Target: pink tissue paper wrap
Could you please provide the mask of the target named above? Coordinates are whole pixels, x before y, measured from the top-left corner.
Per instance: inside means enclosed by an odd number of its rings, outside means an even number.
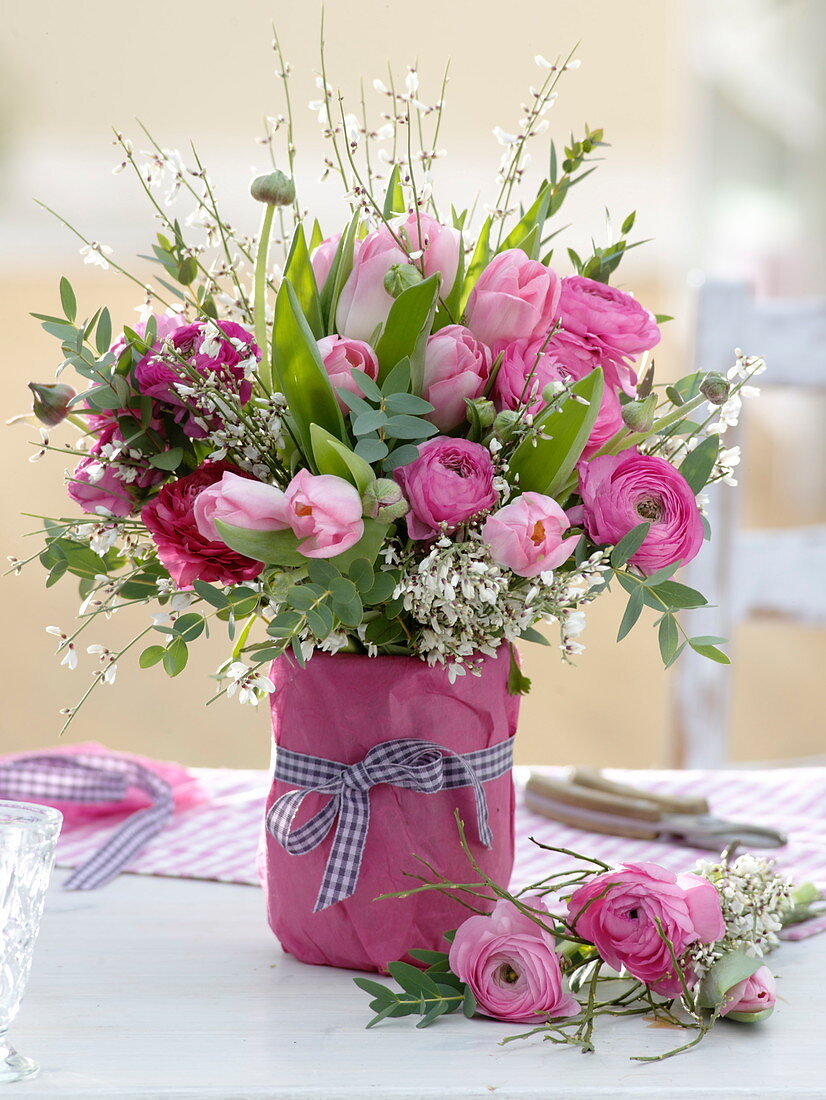
[[[385,784],[371,788],[371,819],[356,893],[317,913],[312,912],[334,836],[336,824],[318,847],[303,855],[289,855],[272,836],[266,835],[265,888],[270,926],[285,950],[303,962],[383,972],[389,962],[403,958],[409,949],[447,950],[443,932],[456,928],[468,911],[452,898],[432,890],[406,899],[373,900],[380,894],[408,889],[417,884],[404,873],[428,874],[414,856],[424,857],[453,881],[470,882],[474,874],[459,844],[454,812],[457,808],[465,824],[469,845],[482,868],[495,881],[508,883],[514,859],[514,788],[510,772],[484,784],[494,845],[488,850],[479,842],[472,786],[426,794]],[[450,684],[445,670],[408,657],[315,654],[302,671],[291,656],[279,657],[270,671],[275,687],[271,707],[275,746],[350,764],[361,760],[370,748],[387,740],[413,738],[432,741],[458,754],[491,746],[515,735],[520,697],[508,694],[509,650],[502,645],[496,657],[484,657],[481,676],[466,675]],[[293,824],[302,825],[325,804],[327,795],[308,794]],[[266,809],[292,786],[274,780]]]

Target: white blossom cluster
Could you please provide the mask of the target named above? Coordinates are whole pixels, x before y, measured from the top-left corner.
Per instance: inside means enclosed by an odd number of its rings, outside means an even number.
[[[724,938],[712,944],[695,944],[688,950],[687,959],[698,980],[723,956],[735,951],[743,951],[752,957],[762,957],[779,945],[777,933],[781,930],[784,916],[793,908],[791,879],[774,871],[774,861],[747,853],[730,862],[725,858],[717,863],[707,860],[699,860],[695,871],[713,883],[719,895],[726,931]]]
[[[582,645],[574,640],[584,628],[584,615],[575,609],[591,600],[590,591],[601,577],[605,556],[600,552],[573,573],[555,575],[551,570],[527,581],[495,563],[477,532],[469,531],[467,541],[454,541],[446,536],[438,539],[429,553],[419,561],[409,560],[403,564],[401,579],[393,595],[420,625],[415,646],[429,665],[446,664],[450,681],[474,669],[474,655],[483,654],[493,655],[502,642],[514,642],[539,621],[558,621],[562,635],[561,649],[566,657],[582,651]]]

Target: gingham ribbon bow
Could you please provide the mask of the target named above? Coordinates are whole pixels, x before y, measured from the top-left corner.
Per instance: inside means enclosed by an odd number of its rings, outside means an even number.
[[[152,798],[152,805],[133,813],[86,863],[75,869],[63,885],[67,889],[93,889],[104,885],[117,876],[130,861],[167,823],[173,814],[174,800],[170,784],[142,765],[124,756],[89,753],[69,756],[38,754],[19,757],[0,763],[0,798],[36,801],[64,801],[98,803],[123,800],[130,785],[142,790]]]
[[[290,855],[301,855],[316,848],[339,819],[314,910],[320,911],[352,895],[356,889],[370,821],[370,791],[374,786],[386,783],[426,794],[469,786],[474,788],[478,834],[486,848],[493,844],[483,783],[505,774],[512,766],[513,738],[489,747],[459,756],[433,742],[415,739],[401,739],[384,742],[370,749],[361,761],[349,764],[277,748],[274,779],[297,787],[281,796],[272,804],[266,819],[267,830]],[[330,795],[329,800],[310,820],[295,829],[292,824],[305,797],[312,792]]]

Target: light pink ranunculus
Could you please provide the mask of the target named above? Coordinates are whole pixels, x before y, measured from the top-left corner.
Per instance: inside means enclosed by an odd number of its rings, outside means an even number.
[[[364,530],[362,502],[358,491],[352,484],[334,475],[314,475],[302,468],[293,478],[284,493],[285,517],[300,542],[297,550],[308,558],[330,558],[342,553],[357,543],[362,536]]]
[[[713,943],[725,936],[725,928],[719,896],[712,883],[696,874],[686,873],[678,875],[654,863],[626,863],[613,870],[593,877],[575,891],[568,902],[569,921],[574,932],[596,946],[602,958],[615,969],[625,968],[630,974],[648,984],[656,984],[658,990],[667,996],[677,995],[679,987],[668,946],[660,934],[660,927],[679,957],[692,942]]]
[[[609,285],[576,275],[563,278],[559,305],[563,329],[581,337],[589,337],[616,355],[633,358],[657,345],[662,335],[651,312],[640,305],[632,295]]]
[[[330,334],[318,341],[319,352],[334,389],[344,389],[356,395],[363,396],[363,391],[351,373],[353,369],[358,369],[374,380],[378,378],[379,364],[373,349],[364,341]],[[336,394],[340,407],[346,413],[350,412],[348,407],[338,394]]]
[[[394,477],[400,486],[410,507],[406,520],[410,539],[421,540],[435,538],[443,529],[452,531],[470,517],[494,507],[498,498],[493,484],[494,470],[489,451],[479,444],[465,439],[439,436],[418,446],[419,458],[394,471]]]
[[[537,261],[532,260],[520,249],[509,249],[497,255],[481,273],[471,293],[466,310],[467,325],[478,339],[491,347],[519,340],[544,339],[552,328],[558,312],[561,281],[555,272]]]
[[[480,1011],[496,1019],[511,1022],[540,1022],[544,1018],[566,1018],[577,1015],[581,1006],[566,987],[552,936],[508,901],[499,900],[490,916],[474,915],[459,926],[449,952],[450,968],[472,991]],[[523,901],[533,909],[547,913],[547,908],[540,898],[526,897]]]
[[[658,456],[640,455],[633,449],[615,455],[604,455],[580,463],[578,467],[584,526],[592,540],[599,545],[615,545],[626,534],[641,523],[650,522],[650,528],[641,546],[629,560],[647,575],[676,562],[688,563],[697,555],[703,543],[703,526],[695,495],[683,476],[669,462]]]
[[[487,346],[478,341],[468,329],[460,325],[449,325],[430,336],[426,344],[422,396],[434,406],[434,411],[427,416],[441,431],[448,431],[456,427],[466,419],[467,407],[464,400],[481,396],[490,373],[491,353]]]
[[[416,216],[412,215],[392,223],[392,230],[385,225],[367,235],[354,259],[353,269],[342,290],[336,312],[336,328],[341,335],[368,341],[372,338],[377,328],[386,321],[393,299],[384,286],[385,277],[393,265],[411,265],[427,276],[438,273],[442,276],[442,295],[447,295],[456,276],[461,237],[458,230],[442,226],[427,214],[421,213],[421,241]],[[411,260],[410,253],[423,252],[420,257]]]
[[[500,565],[523,577],[533,577],[543,572],[555,569],[570,557],[578,541],[578,536],[563,538],[563,534],[570,526],[570,520],[557,502],[550,497],[534,492],[525,492],[488,517],[482,529],[483,539],[490,549],[492,558]]]
[[[221,537],[215,526],[216,519],[236,527],[257,530],[283,530],[290,526],[286,516],[285,493],[276,487],[227,470],[220,480],[204,489],[198,494],[193,503],[193,515],[199,532],[205,539],[221,541]]]
[[[719,1010],[720,1016],[728,1016],[735,1019],[757,1013],[765,1013],[774,1008],[776,1001],[776,986],[774,977],[768,967],[763,965],[752,976],[736,984],[727,991],[723,1006]]]

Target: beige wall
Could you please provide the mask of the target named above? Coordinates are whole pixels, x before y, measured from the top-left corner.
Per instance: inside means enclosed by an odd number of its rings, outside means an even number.
[[[188,135],[197,139],[235,219],[252,225],[246,187],[253,170],[266,165],[262,148],[253,141],[263,114],[280,110],[269,47],[269,21],[275,15],[295,74],[302,195],[334,228],[343,213],[334,185],[317,185],[320,138],[306,102],[314,96],[318,25],[316,5],[176,3],[85,0],[81,7],[50,1],[7,11],[0,33],[0,72],[2,76],[0,206],[0,312],[7,415],[26,409],[25,381],[50,379],[57,349],[26,313],[54,306],[58,274],[70,273],[88,312],[105,300],[115,317],[128,322],[135,299],[128,284],[82,265],[66,232],[32,207],[28,196],[40,195],[123,257],[145,248],[153,223],[129,179],[111,176],[110,123],[134,131],[133,116],[147,120],[164,144],[184,148]],[[489,134],[494,124],[512,128],[527,85],[537,80],[533,54],[556,55],[581,38],[582,69],[566,78],[550,118],[559,141],[582,124],[604,125],[611,145],[604,167],[570,201],[571,243],[585,246],[591,233],[602,235],[605,204],[618,219],[638,207],[640,234],[658,239],[629,256],[622,279],[658,311],[678,314],[657,357],[663,374],[678,375],[686,363],[690,297],[685,275],[703,261],[693,227],[703,218],[698,97],[690,44],[701,5],[675,0],[591,0],[586,4],[529,1],[515,4],[421,2],[409,4],[356,0],[327,4],[330,78],[354,93],[358,74],[380,77],[388,56],[397,69],[419,57],[427,98],[447,57],[453,59],[443,142],[451,155],[438,166],[446,195],[460,198],[492,177],[500,150]],[[535,684],[523,711],[520,759],[646,766],[663,761],[670,676],[661,673],[653,631],[640,628],[618,648],[613,641],[621,609],[608,600],[592,609],[584,654],[575,669],[560,666],[553,651],[526,646],[526,667]],[[176,681],[123,664],[117,688],[102,688],[77,719],[70,736],[203,764],[263,765],[267,760],[266,716],[223,700],[204,710],[222,648],[216,638],[194,653],[190,670]],[[0,748],[14,749],[52,744],[60,724],[56,710],[74,701],[84,689],[90,658],[74,674],[58,667],[45,624],[70,625],[77,601],[67,580],[46,593],[39,565],[0,583],[5,628],[0,635],[5,696]],[[823,740],[810,685],[826,656],[824,636],[774,626],[743,632],[736,669],[735,754],[743,759],[822,752]],[[0,539],[5,552],[22,556],[35,540],[22,538],[32,524],[20,512],[65,513],[60,455],[29,466],[25,442],[33,431],[21,426],[0,431],[4,478]],[[124,640],[145,622],[140,610],[93,629],[90,641]],[[763,492],[750,504],[752,514],[778,516]],[[796,518],[781,491],[787,517]]]

